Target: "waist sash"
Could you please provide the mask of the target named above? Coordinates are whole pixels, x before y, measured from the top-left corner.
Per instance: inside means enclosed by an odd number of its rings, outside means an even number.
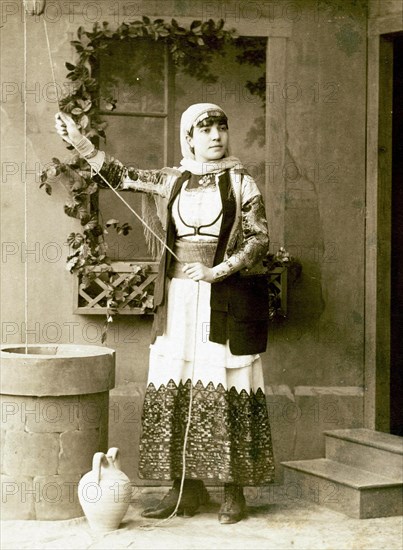
[[[183,263],[188,263],[199,262],[209,267],[213,267],[215,253],[217,246],[217,241],[199,241],[195,242],[182,240],[177,240],[174,247],[174,251],[181,263],[173,259],[168,274],[168,278],[179,278],[186,279],[190,278],[183,272]]]

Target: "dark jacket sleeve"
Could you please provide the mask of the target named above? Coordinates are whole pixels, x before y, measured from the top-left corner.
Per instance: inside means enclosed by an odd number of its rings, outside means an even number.
[[[213,268],[215,275],[215,281],[219,281],[236,272],[244,268],[248,269],[252,268],[258,263],[267,255],[269,244],[268,230],[264,204],[260,193],[256,188],[257,193],[241,204],[241,220],[236,248],[228,258]]]

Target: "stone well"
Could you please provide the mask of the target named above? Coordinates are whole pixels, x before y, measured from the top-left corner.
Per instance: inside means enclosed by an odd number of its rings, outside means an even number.
[[[27,351],[24,345],[15,346],[9,345],[1,347],[1,471],[2,519],[25,519],[54,520],[67,519],[84,515],[76,495],[79,478],[91,469],[93,454],[98,451],[106,452],[108,447],[108,420],[109,390],[115,386],[115,351],[109,348],[94,346],[61,344],[63,345],[28,345]]]

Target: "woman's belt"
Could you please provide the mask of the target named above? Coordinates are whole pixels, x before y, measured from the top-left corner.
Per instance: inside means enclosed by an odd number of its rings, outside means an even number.
[[[194,242],[191,241],[177,240],[174,247],[174,251],[181,263],[176,260],[172,261],[168,274],[168,278],[181,278],[188,279],[189,277],[183,271],[183,264],[186,263],[200,262],[208,267],[213,267],[214,259],[218,241],[210,242],[212,241],[200,241]]]

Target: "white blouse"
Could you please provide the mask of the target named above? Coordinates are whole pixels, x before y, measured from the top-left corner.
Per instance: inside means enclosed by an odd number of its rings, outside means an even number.
[[[193,241],[207,240],[208,241],[216,241],[218,238],[222,221],[222,203],[219,188],[217,184],[205,186],[201,185],[197,188],[187,189],[189,179],[183,186],[174,201],[172,209],[172,215],[176,228],[178,237],[182,239]]]

